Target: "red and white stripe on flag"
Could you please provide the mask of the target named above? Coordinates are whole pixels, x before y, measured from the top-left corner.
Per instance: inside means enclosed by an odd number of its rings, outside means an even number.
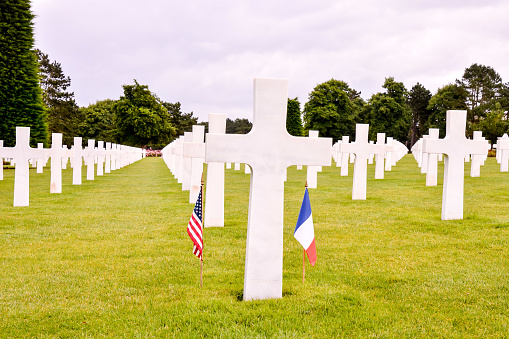
[[[196,203],[191,217],[187,227],[187,232],[192,241],[194,245],[193,250],[193,254],[195,255],[203,261],[202,253],[203,251],[203,233],[202,210],[202,194],[201,189]]]

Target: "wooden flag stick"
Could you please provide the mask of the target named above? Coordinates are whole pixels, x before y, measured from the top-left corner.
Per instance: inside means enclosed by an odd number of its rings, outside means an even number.
[[[303,276],[302,280],[304,284],[305,281],[305,266],[306,252],[304,248],[303,253]],[[305,187],[307,190],[308,184],[307,180],[306,179]]]
[[[201,180],[201,184],[200,191],[202,203],[202,239],[204,238],[203,229],[204,229],[203,224],[204,226],[204,215],[203,210],[204,212],[203,203],[203,194],[204,178],[203,171],[202,173]],[[203,286],[203,253],[204,247],[203,245],[201,257],[202,255],[202,257],[200,261],[200,288],[204,287]],[[204,244],[204,241],[201,243]]]
[[[303,250],[303,279],[302,277],[303,284],[305,281],[305,264],[306,252],[307,251]]]
[[[203,286],[203,262],[204,261],[200,260],[200,288],[204,287]]]

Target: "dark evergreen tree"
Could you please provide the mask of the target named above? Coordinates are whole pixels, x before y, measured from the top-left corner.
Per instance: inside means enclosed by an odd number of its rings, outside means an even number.
[[[4,145],[12,147],[15,143],[15,126],[27,126],[31,128],[31,143],[33,147],[38,142],[47,142],[48,133],[45,118],[45,112],[39,85],[37,60],[34,52],[33,25],[32,21],[35,16],[31,13],[29,0],[1,0],[0,5],[0,139],[4,140]]]
[[[64,75],[61,64],[55,61],[51,62],[48,55],[36,49],[36,53],[39,63],[39,69],[40,85],[42,89],[42,93],[43,101],[46,107],[48,128],[50,133],[63,133],[63,143],[69,145],[73,143],[73,137],[79,136],[79,125],[83,118],[79,109],[74,99],[74,93],[66,91],[71,84],[71,78]]]
[[[163,102],[162,105],[167,109],[170,116],[170,122],[176,131],[171,135],[171,140],[173,140],[177,137],[184,134],[184,132],[192,132],[192,126],[198,124],[198,118],[193,116],[193,112],[189,113],[183,113],[181,110],[181,106],[180,102],[175,103],[171,103]]]
[[[301,115],[300,107],[300,103],[297,98],[293,99],[288,99],[287,111],[286,126],[287,130],[290,135],[297,136],[303,136],[303,129]]]
[[[429,102],[432,96],[431,92],[418,82],[417,84],[413,86],[409,94],[408,99],[408,106],[410,107],[412,118],[410,132],[410,146],[411,146],[424,135],[428,133],[427,122],[429,117],[431,113],[428,108]]]
[[[363,114],[363,123],[368,123],[370,126],[369,136],[371,140],[376,140],[376,133],[386,133],[386,136],[390,136],[403,143],[407,143],[411,122],[411,116],[410,109],[407,104],[407,99],[408,95],[405,87],[402,82],[397,82],[391,77],[385,79],[383,87],[387,91],[384,93],[378,93],[373,95],[368,102]]]
[[[252,123],[247,119],[243,118],[242,119],[238,118],[234,120],[227,118],[226,123],[226,133],[229,134],[246,134],[251,131],[252,127]]]

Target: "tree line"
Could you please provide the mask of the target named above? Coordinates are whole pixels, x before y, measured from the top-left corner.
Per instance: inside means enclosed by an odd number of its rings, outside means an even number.
[[[15,145],[15,126],[31,126],[32,146],[39,142],[48,143],[50,133],[63,133],[64,143],[70,145],[74,136],[99,140],[115,142],[138,147],[161,148],[199,123],[193,112],[183,113],[179,102],[175,103],[164,102],[145,85],[138,83],[123,85],[124,94],[117,100],[110,99],[99,101],[86,107],[79,107],[75,102],[74,93],[68,91],[72,80],[64,74],[60,63],[50,60],[49,56],[41,51],[33,49],[32,15],[29,0],[7,0],[0,3],[0,135],[6,147]],[[333,138],[335,142],[345,135],[355,140],[355,123],[366,123],[370,125],[370,139],[375,140],[377,132],[383,132],[406,144],[410,147],[431,128],[439,128],[441,138],[445,135],[445,112],[450,109],[462,109],[468,112],[467,135],[471,137],[474,130],[481,130],[487,139],[495,144],[497,137],[509,131],[509,84],[503,82],[501,76],[490,66],[474,64],[465,69],[462,78],[441,87],[434,95],[419,82],[408,91],[402,82],[398,82],[392,77],[386,78],[382,86],[383,91],[372,95],[367,101],[363,99],[360,92],[352,88],[344,81],[332,79],[316,86],[311,92],[302,110],[298,98],[288,99],[287,129],[291,135],[304,136],[311,130],[318,130],[321,136]],[[246,119],[227,120],[226,133],[248,133],[253,125]]]
[[[411,147],[419,138],[428,133],[429,128],[440,128],[440,138],[446,135],[446,110],[467,110],[467,136],[472,137],[474,131],[479,129],[492,144],[501,136],[509,131],[508,113],[509,109],[509,83],[504,83],[501,77],[492,67],[474,63],[464,71],[462,78],[441,87],[433,94],[420,83],[416,84],[408,91],[402,82],[398,82],[392,77],[386,78],[383,85],[384,91],[374,94],[366,101],[360,97],[361,93],[349,87],[346,82],[333,79],[316,86],[310,94],[302,112],[304,123],[304,132],[311,130],[318,130],[322,136],[332,137],[335,141],[345,135],[355,138],[355,123],[365,123],[370,125],[370,139],[376,140],[376,133],[384,132]]]

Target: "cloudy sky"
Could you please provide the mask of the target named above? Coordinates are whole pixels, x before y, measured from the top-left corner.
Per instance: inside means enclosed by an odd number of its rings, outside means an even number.
[[[35,46],[61,64],[65,74],[70,76],[77,103],[82,107],[103,99],[118,99],[123,93],[122,84],[132,84],[135,79],[167,102],[181,102],[184,112],[192,112],[205,122],[209,113],[227,113],[230,118],[252,118],[252,86],[254,77],[289,78],[289,97],[298,97],[302,105],[307,101],[309,93],[318,84],[333,78],[345,81],[367,100],[374,93],[383,91],[382,85],[386,77],[392,76],[409,88],[419,82],[434,93],[440,87],[462,76],[464,69],[475,63],[491,66],[501,75],[504,82],[509,82],[509,1],[497,0],[249,0],[32,0],[32,10],[35,16]]]

